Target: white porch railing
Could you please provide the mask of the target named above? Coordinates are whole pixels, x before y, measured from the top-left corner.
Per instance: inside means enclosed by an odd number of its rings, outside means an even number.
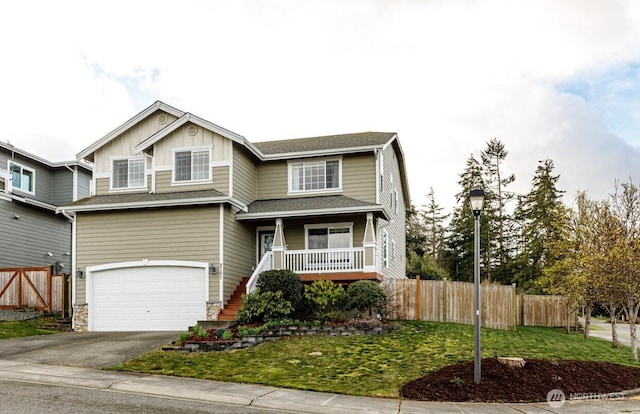
[[[284,263],[283,268],[288,269],[298,274],[319,273],[354,272],[364,272],[364,248],[347,248],[343,249],[324,249],[302,250],[284,250]],[[258,275],[264,271],[271,270],[274,268],[273,251],[270,251],[265,254],[260,262],[255,269],[246,285],[246,292],[249,293],[255,291]]]
[[[258,276],[261,272],[273,269],[273,251],[268,251],[264,255],[252,274],[246,286],[246,293],[250,293],[254,291],[256,287]]]
[[[284,252],[284,267],[300,274],[321,272],[325,273],[350,271],[354,272],[363,271],[364,267],[364,248],[347,248],[343,249],[324,249],[302,250],[288,250]]]

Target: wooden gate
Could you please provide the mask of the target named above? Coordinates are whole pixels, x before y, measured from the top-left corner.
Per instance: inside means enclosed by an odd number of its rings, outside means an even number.
[[[63,275],[52,275],[51,267],[45,267],[41,268],[22,268],[0,269],[0,308],[30,308],[53,313],[59,313],[64,312],[65,304],[65,283],[66,277]]]

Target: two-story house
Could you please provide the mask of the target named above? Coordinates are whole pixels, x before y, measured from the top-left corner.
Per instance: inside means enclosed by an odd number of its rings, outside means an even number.
[[[57,214],[55,209],[90,195],[91,166],[79,161],[59,162],[51,162],[4,142],[0,142],[0,232],[4,240],[0,257],[0,268],[48,267],[53,265],[55,273],[70,273],[72,264],[72,218]]]
[[[253,288],[258,273],[271,268],[288,268],[301,275],[302,280],[329,279],[342,282],[364,279],[405,278],[405,210],[409,200],[403,153],[396,134],[375,132],[252,143],[245,138],[208,121],[158,101],[78,154],[78,159],[93,163],[95,195],[59,209],[76,217],[74,241],[78,260],[74,265],[74,329],[96,331],[125,330],[183,330],[201,320],[216,320],[224,316],[231,298]]]

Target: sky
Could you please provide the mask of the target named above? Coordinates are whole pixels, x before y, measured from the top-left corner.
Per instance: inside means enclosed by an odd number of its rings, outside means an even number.
[[[76,154],[158,100],[222,126],[254,142],[367,131],[397,132],[405,155],[411,200],[417,206],[425,204],[431,187],[437,202],[449,212],[457,202],[458,180],[470,155],[479,158],[488,141],[495,137],[510,151],[501,168],[517,178],[507,189],[520,194],[528,193],[539,160],[552,159],[568,205],[578,191],[586,191],[591,198],[600,199],[615,191],[615,181],[640,183],[640,1],[552,0],[520,1],[409,0],[227,1],[162,0],[58,1],[20,0],[0,5],[0,140],[52,161],[74,160]]]

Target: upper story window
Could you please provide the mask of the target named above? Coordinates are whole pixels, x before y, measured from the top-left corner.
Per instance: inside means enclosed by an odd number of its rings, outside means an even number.
[[[211,154],[211,147],[207,148],[198,148],[174,150],[174,182],[178,183],[198,181],[206,181],[211,180],[211,168],[210,164]]]
[[[138,157],[136,158],[112,159],[112,189],[128,189],[145,187],[145,157]]]
[[[34,194],[35,190],[35,170],[21,165],[10,160],[8,162],[8,168],[11,174],[12,185],[13,189],[18,189],[18,190],[32,194]]]
[[[328,190],[337,190],[341,188],[341,159],[303,162],[291,162],[289,165],[289,192],[295,192],[321,191]]]

